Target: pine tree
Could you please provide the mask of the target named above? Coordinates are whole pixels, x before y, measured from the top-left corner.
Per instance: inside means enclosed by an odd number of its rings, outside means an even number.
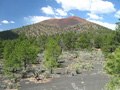
[[[110,80],[109,84],[106,85],[106,89],[109,90],[116,90],[120,89],[120,45],[119,47],[120,39],[119,41],[120,37],[119,34],[120,36],[120,21],[119,23],[118,21],[117,26],[114,36],[112,45],[113,43],[115,48],[116,48],[114,52],[108,55],[106,61],[107,59],[105,66],[106,72],[111,75],[111,82]],[[113,45],[110,46],[113,47]]]
[[[94,41],[96,49],[97,48],[101,48],[103,44],[103,36],[101,35],[96,35]]]
[[[108,55],[106,60],[107,60],[105,65],[105,69],[107,73],[111,75],[112,78],[110,82],[108,82],[110,83],[106,85],[107,90],[117,90],[119,88],[120,90],[120,47],[119,47],[115,50],[116,51]]]
[[[83,34],[83,36],[82,34],[78,40],[78,46],[83,49],[87,48],[89,46],[89,42],[86,36]]]
[[[17,44],[16,48],[15,48],[17,51],[17,55],[18,59],[20,59],[23,63],[24,68],[26,69],[28,64],[29,64],[36,61],[37,54],[36,49],[35,47],[31,45],[29,40],[25,39],[27,40],[24,40]]]
[[[58,63],[57,62],[58,58],[61,53],[61,48],[59,47],[57,42],[55,42],[57,41],[52,38],[50,38],[50,39],[46,45],[46,47],[44,55],[44,64],[46,67],[47,68],[51,70],[51,74],[52,72],[52,70],[57,67]]]
[[[3,57],[4,71],[4,76],[7,77],[12,78],[13,77],[15,72],[16,72],[16,70],[20,68],[22,64],[21,60],[18,59],[17,55],[17,51],[15,49],[16,40],[10,40],[12,41],[8,41],[8,42],[5,46],[4,52],[3,53]]]
[[[108,34],[104,40],[104,46],[102,48],[103,53],[106,55],[108,55],[110,53],[114,52],[117,47],[120,46],[120,22],[119,22],[115,24],[118,26],[117,27],[115,31],[112,31],[114,32],[109,35]]]
[[[5,76],[8,76],[6,77],[10,76],[10,73],[13,77],[15,72],[16,74],[16,71],[22,67],[24,67],[25,72],[27,67],[27,66],[32,63],[36,61],[37,54],[36,49],[35,47],[31,45],[30,41],[27,39],[21,41],[20,39],[16,39],[18,40],[13,40],[7,41],[9,42],[5,45],[5,49],[3,55],[4,57],[3,62],[4,66],[4,70]]]
[[[73,32],[68,32],[70,33],[64,34],[63,39],[64,43],[66,46],[68,50],[72,50],[76,48],[77,35]]]

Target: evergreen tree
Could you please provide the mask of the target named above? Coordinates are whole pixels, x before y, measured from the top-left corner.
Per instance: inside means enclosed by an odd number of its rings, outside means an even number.
[[[107,90],[115,90],[120,89],[120,47],[119,47],[115,50],[116,51],[108,55],[106,61],[107,59],[105,66],[106,72],[111,75],[112,80],[111,80],[109,84],[106,85]]]
[[[12,78],[13,77],[15,72],[16,72],[16,70],[20,68],[22,64],[21,60],[18,59],[17,55],[17,51],[15,49],[16,40],[12,40],[8,41],[9,42],[5,45],[5,49],[3,55],[4,59],[3,57],[4,71],[4,76],[7,77]]]
[[[44,55],[44,64],[47,68],[51,70],[51,74],[52,72],[52,70],[57,67],[58,63],[57,62],[58,58],[61,53],[61,48],[58,46],[58,42],[55,42],[57,41],[52,38],[51,37],[46,45],[46,47]]]
[[[25,40],[24,40],[17,44],[16,48],[15,48],[17,51],[17,55],[19,60],[21,60],[24,67],[26,70],[27,65],[36,61],[37,54],[36,49],[35,47],[31,45],[29,40],[27,39]]]
[[[114,52],[116,48],[120,45],[120,22],[119,22],[115,24],[118,26],[117,27],[115,31],[112,31],[114,32],[109,35],[108,34],[104,40],[104,44],[102,48],[103,54],[104,52],[106,56],[107,55],[110,53]]]
[[[116,44],[120,43],[120,22],[117,22],[116,25],[117,26],[115,32],[115,38]],[[119,18],[119,20],[120,20],[120,19]]]
[[[78,46],[83,49],[88,48],[89,44],[89,41],[86,35],[82,34],[78,40]]]
[[[111,82],[110,80],[109,84],[106,85],[106,89],[109,90],[116,90],[120,89],[120,45],[119,47],[120,39],[120,35],[119,37],[120,33],[120,21],[119,23],[118,21],[116,30],[114,34],[114,38],[113,39],[112,38],[113,42],[111,46],[112,48],[114,44],[115,51],[112,53],[108,55],[106,61],[107,59],[105,66],[106,72],[111,75]]]
[[[96,35],[94,41],[95,47],[97,48],[101,48],[103,44],[103,36],[101,35]]]
[[[68,50],[76,49],[75,48],[76,46],[77,36],[74,32],[70,32],[66,34],[64,34],[63,39],[64,42]]]
[[[3,58],[4,70],[5,76],[8,76],[6,75],[11,76],[8,74],[13,74],[14,77],[14,73],[17,72],[15,71],[22,67],[24,67],[25,71],[26,69],[26,67],[30,64],[36,61],[37,54],[36,49],[33,45],[31,45],[30,41],[28,39],[22,40],[24,39],[19,39],[15,40],[12,40],[8,41],[6,45],[5,44],[4,54],[3,52],[4,60]]]
[[[119,44],[115,39],[115,33],[111,33],[113,34],[108,35],[105,37],[102,49],[103,52],[106,56],[110,53],[114,52],[116,48],[117,48]]]

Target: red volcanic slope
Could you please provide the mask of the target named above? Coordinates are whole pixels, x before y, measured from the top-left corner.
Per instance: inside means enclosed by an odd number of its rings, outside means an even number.
[[[73,25],[80,23],[88,22],[86,20],[76,16],[73,16],[71,17],[60,19],[50,19],[40,22],[42,23],[54,25],[56,25],[63,28]]]

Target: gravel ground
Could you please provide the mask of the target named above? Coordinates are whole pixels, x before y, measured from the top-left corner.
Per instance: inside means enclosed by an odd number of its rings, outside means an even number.
[[[24,83],[27,82],[29,81],[25,81],[25,80],[21,82],[22,88],[18,89],[21,90],[104,90],[104,86],[109,80],[107,76],[99,72],[103,71],[102,70],[102,65],[100,64],[95,64],[95,69],[92,71],[83,71],[82,74],[78,74],[77,76],[63,76],[59,78],[54,78],[51,82],[42,84],[36,84],[32,82],[31,82],[28,84]]]

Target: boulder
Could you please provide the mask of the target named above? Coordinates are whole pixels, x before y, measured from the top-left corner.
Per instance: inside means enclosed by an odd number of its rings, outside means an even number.
[[[70,71],[69,77],[70,75],[70,77],[73,76],[77,76],[77,74],[75,70],[74,70]]]

